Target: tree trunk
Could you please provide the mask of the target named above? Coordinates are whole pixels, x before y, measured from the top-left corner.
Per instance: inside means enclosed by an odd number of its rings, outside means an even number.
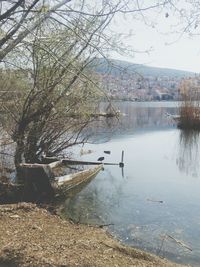
[[[32,122],[29,126],[28,134],[26,140],[26,144],[24,154],[25,162],[28,163],[39,163],[40,161],[38,157],[38,144],[41,133],[41,131],[40,126],[41,122]]]
[[[35,138],[32,139],[34,140],[28,140],[30,141],[28,142],[27,142],[24,155],[25,161],[27,163],[39,163],[39,160],[37,156],[37,143],[35,139],[34,141]]]
[[[16,147],[14,160],[16,168],[18,165],[19,167],[19,164],[23,162],[24,145],[24,142],[21,136],[16,142]]]
[[[26,124],[24,120],[21,120],[18,124],[18,125],[15,130],[12,137],[13,139],[16,143],[15,155],[14,160],[16,168],[20,165],[19,164],[23,162],[23,157],[25,145],[24,140],[25,142],[25,130],[27,126],[27,122]]]

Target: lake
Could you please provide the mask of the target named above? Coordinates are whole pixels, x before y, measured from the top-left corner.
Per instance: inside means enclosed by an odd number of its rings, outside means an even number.
[[[117,166],[107,166],[87,185],[78,193],[70,195],[63,204],[62,212],[64,216],[80,223],[97,224],[111,224],[107,230],[115,237],[124,243],[159,255],[180,263],[188,263],[194,266],[200,266],[200,154],[199,150],[200,142],[200,135],[195,132],[185,132],[177,129],[174,122],[166,113],[177,114],[178,103],[162,102],[150,103],[120,102],[113,105],[126,115],[117,120],[111,118],[97,124],[88,130],[92,133],[90,143],[74,149],[75,156],[84,160],[91,160],[95,161],[101,156],[105,157],[104,162],[121,162],[121,151],[124,150],[124,168],[122,169]],[[111,154],[105,154],[103,150],[110,150]],[[80,149],[86,153],[80,157]],[[88,149],[93,152],[87,154]]]

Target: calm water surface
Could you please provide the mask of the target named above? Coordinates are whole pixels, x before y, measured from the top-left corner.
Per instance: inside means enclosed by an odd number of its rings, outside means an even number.
[[[93,153],[80,156],[79,151],[81,147],[75,150],[76,156],[86,160],[96,160],[101,156],[105,156],[105,162],[119,162],[121,157],[121,151],[125,150],[125,166],[123,171],[117,166],[105,166],[105,170],[101,172],[80,192],[72,195],[64,202],[63,209],[64,215],[82,223],[99,224],[114,224],[108,227],[108,231],[124,243],[152,252],[162,257],[166,257],[180,263],[189,263],[193,266],[200,266],[200,155],[199,151],[200,139],[198,133],[184,132],[177,129],[171,119],[165,113],[177,114],[177,103],[134,103],[127,102],[115,104],[126,115],[117,123],[110,119],[103,124],[97,125],[90,130],[96,132],[90,141],[94,144],[88,144],[83,147],[84,152],[92,149]],[[109,149],[112,153],[108,156],[102,152]]]

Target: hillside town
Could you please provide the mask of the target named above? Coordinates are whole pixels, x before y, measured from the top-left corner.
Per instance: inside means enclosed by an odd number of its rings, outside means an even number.
[[[100,79],[105,89],[108,94],[108,96],[115,100],[134,101],[163,101],[176,100],[174,101],[180,100],[180,96],[179,92],[180,92],[181,85],[183,81],[188,80],[198,86],[200,85],[199,76],[192,77],[188,77],[174,76],[175,77],[167,76],[147,76],[143,77],[142,75],[133,75],[127,74],[118,76],[110,74],[102,73],[100,75]]]

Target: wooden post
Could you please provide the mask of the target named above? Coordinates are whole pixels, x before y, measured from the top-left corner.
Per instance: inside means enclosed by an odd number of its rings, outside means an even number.
[[[124,162],[123,164],[124,160],[124,150],[122,150],[121,161],[119,164],[120,167],[124,167]]]

